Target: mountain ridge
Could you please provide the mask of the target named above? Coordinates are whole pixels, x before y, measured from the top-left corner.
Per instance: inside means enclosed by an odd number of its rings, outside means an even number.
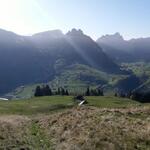
[[[80,29],[73,29],[65,35],[60,30],[56,30],[45,32],[39,33],[32,36],[21,36],[8,31],[3,30],[3,34],[0,37],[0,67],[1,71],[0,78],[0,93],[5,93],[10,91],[17,87],[22,85],[43,82],[47,82],[52,80],[55,76],[55,75],[60,73],[62,69],[69,65],[75,64],[77,63],[89,66],[110,73],[119,73],[123,72],[118,65],[113,62],[103,51],[93,39],[83,33]],[[7,36],[5,40],[5,32]]]
[[[116,61],[120,63],[121,62],[128,62],[145,61],[150,61],[150,39],[149,37],[145,38],[140,38],[128,40],[124,40],[122,36],[119,33],[119,36],[115,34],[111,35],[109,35],[103,36],[97,39],[97,41],[96,41],[102,48],[106,54]],[[119,37],[121,38],[118,38]]]

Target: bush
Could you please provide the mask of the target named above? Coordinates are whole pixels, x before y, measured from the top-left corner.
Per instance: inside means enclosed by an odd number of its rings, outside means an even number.
[[[85,100],[84,97],[85,96],[80,95],[78,95],[73,98],[75,101],[81,101]]]

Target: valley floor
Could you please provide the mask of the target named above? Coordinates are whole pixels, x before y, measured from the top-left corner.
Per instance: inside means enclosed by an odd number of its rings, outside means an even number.
[[[121,99],[112,97],[87,97],[89,104],[80,107],[72,104],[72,97],[45,97],[41,98],[35,98],[31,100],[17,101],[4,102],[0,102],[0,149],[16,150],[23,149],[28,150],[32,149],[41,150],[41,149],[46,150],[54,149],[59,150],[92,150],[96,149],[115,150],[132,150],[136,149],[143,150],[150,150],[150,105],[139,104],[139,103],[125,99]]]

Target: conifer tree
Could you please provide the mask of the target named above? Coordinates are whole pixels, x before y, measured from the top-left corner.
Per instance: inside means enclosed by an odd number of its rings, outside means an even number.
[[[61,95],[61,90],[62,89],[58,88],[57,93],[59,95]]]
[[[50,85],[46,85],[43,90],[44,90],[44,95],[47,96],[51,96],[52,95],[52,91],[50,87],[48,86]]]
[[[86,96],[90,96],[90,88],[88,86],[85,94]]]
[[[69,93],[67,89],[65,92],[65,96],[66,94],[68,97]]]
[[[61,95],[65,95],[65,91],[64,88],[61,88]]]
[[[43,92],[40,86],[37,86],[34,94],[35,97],[42,96],[43,96]]]

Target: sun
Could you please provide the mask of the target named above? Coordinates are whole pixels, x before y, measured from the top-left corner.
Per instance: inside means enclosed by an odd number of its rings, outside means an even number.
[[[19,15],[19,7],[21,0],[20,1],[18,0],[0,0],[0,28],[5,28],[3,29],[7,28],[9,29],[11,27],[15,26],[15,22],[17,22]]]
[[[37,0],[0,0],[0,28],[3,29],[9,30],[19,34],[25,35],[34,33],[44,30],[42,29],[46,30],[51,27],[52,28],[54,23],[53,18],[50,22],[49,16],[45,11],[39,4]]]
[[[31,9],[33,4],[33,0],[0,0],[0,28],[8,30],[10,30],[19,34],[26,34],[30,32],[31,32],[31,29],[29,28],[33,28],[31,19],[30,19],[32,14]],[[34,8],[33,9],[34,11]]]
[[[21,3],[21,0],[20,1],[18,0],[0,0],[0,17],[3,18],[10,19],[11,16],[15,14],[16,14],[18,8]]]

